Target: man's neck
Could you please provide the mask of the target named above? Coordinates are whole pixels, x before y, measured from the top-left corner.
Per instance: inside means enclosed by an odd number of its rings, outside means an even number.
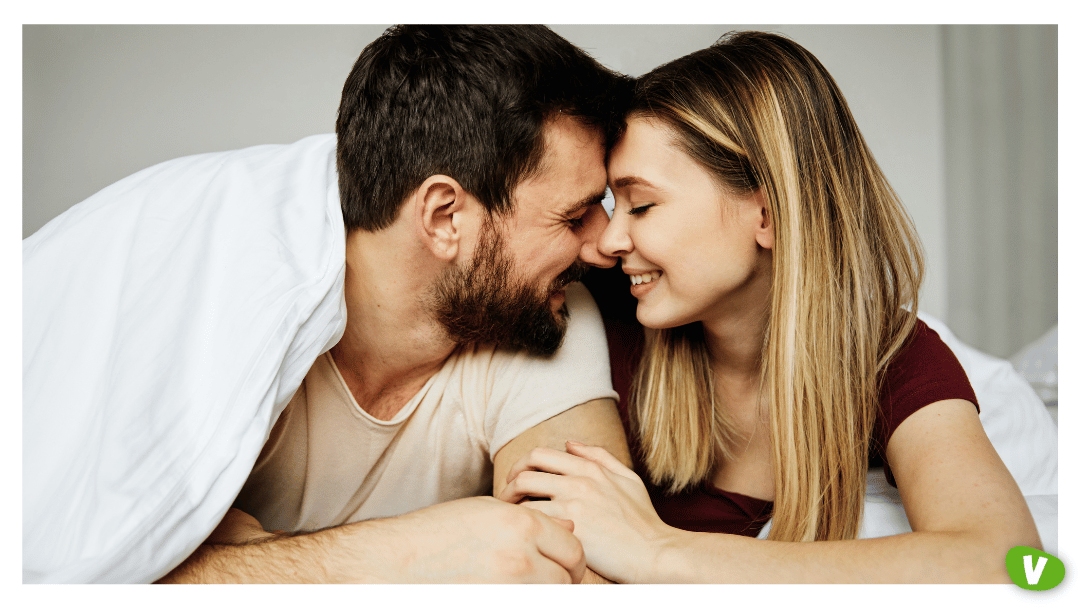
[[[392,419],[442,366],[456,347],[430,312],[426,292],[437,271],[407,235],[392,228],[378,232],[354,231],[347,237],[345,285],[347,323],[343,337],[330,351],[347,386],[361,408],[377,419],[386,420]]]

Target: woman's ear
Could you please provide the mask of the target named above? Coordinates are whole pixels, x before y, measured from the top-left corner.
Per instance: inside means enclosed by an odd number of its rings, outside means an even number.
[[[772,219],[772,214],[767,203],[765,196],[760,186],[751,197],[751,200],[757,209],[758,224],[755,231],[755,237],[758,245],[764,249],[772,250],[775,241],[774,226]]]
[[[463,234],[464,216],[468,210],[468,197],[465,191],[457,181],[445,175],[433,175],[425,180],[413,195],[413,205],[416,215],[416,224],[421,240],[436,258],[446,261],[451,261],[458,255]]]

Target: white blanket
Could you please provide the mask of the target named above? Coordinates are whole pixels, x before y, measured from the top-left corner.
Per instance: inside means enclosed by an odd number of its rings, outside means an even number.
[[[23,582],[150,582],[168,572],[194,550],[214,528],[242,486],[273,424],[317,356],[338,341],[344,326],[344,229],[338,202],[334,135],[321,135],[289,145],[271,145],[183,158],[157,165],[111,185],[60,216],[23,242],[23,422]]]

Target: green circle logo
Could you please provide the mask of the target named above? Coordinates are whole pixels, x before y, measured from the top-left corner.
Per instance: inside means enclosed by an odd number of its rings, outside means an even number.
[[[1006,556],[1006,569],[1012,581],[1018,586],[1024,589],[1037,591],[1048,590],[1058,585],[1064,579],[1065,571],[1063,562],[1051,554],[1026,546],[1018,546],[1009,550]]]

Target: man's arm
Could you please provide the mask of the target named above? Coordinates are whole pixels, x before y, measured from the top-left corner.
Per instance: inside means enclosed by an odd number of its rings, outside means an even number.
[[[470,582],[580,582],[585,568],[584,555],[580,544],[566,528],[540,513],[488,497],[473,497],[440,504],[397,517],[356,523],[295,536],[265,532],[255,519],[233,508],[215,531],[194,554],[158,582],[167,583],[229,583]]]
[[[590,445],[601,445],[627,466],[631,466],[626,437],[613,400],[605,398],[593,400],[574,407],[527,430],[506,444],[494,457],[494,473],[493,494],[498,497],[508,482],[507,476],[513,464],[537,447],[547,447],[564,451],[567,439]],[[606,579],[587,569],[582,583],[608,583]]]
[[[604,398],[590,401],[569,409],[525,431],[507,443],[494,457],[494,495],[499,495],[509,481],[505,478],[513,464],[536,447],[547,447],[564,451],[566,440],[573,440],[581,443],[603,447],[627,466],[631,466],[627,442],[614,400]]]
[[[165,583],[378,582],[608,582],[591,572],[585,572],[584,555],[577,539],[553,520],[532,510],[484,497],[462,499],[422,509],[399,517],[349,524],[308,534],[290,535],[266,532],[254,517],[232,508],[215,531],[186,561],[157,582]],[[537,446],[563,449],[568,439],[605,447],[628,465],[629,454],[623,429],[612,399],[598,399],[579,405],[531,428],[510,441],[494,457],[494,493],[502,492],[510,466]]]
[[[581,546],[568,530],[541,513],[485,497],[473,497],[433,506],[397,517],[356,523],[296,536],[266,532],[255,518],[232,508],[212,535],[187,560],[159,581],[163,583],[292,582],[606,582],[593,574],[582,580],[585,564]],[[599,399],[574,407],[522,433],[494,455],[495,493],[502,492],[511,465],[538,445],[562,449],[568,439],[604,446],[626,463],[630,462],[625,437],[612,399]]]

